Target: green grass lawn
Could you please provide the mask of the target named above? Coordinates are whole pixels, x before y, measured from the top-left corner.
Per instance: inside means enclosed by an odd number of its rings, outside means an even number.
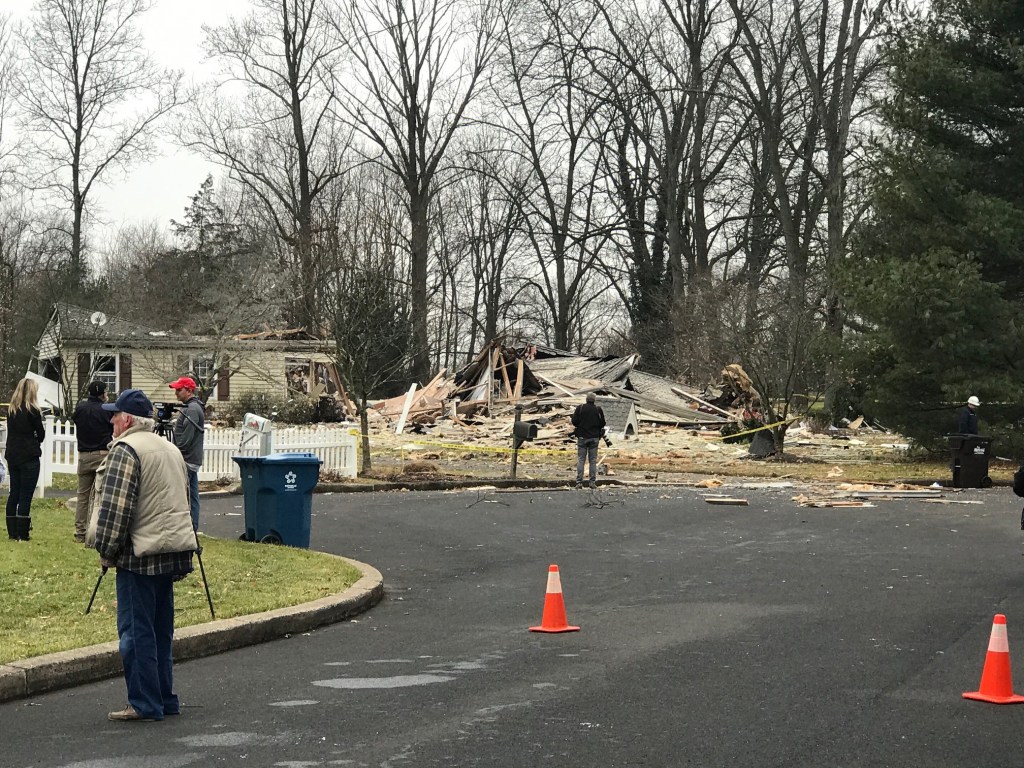
[[[100,572],[97,553],[72,542],[73,513],[58,500],[36,500],[32,507],[33,529],[29,543],[0,538],[0,663],[117,639],[114,570],[104,577],[90,615],[83,613]],[[361,576],[358,571],[337,558],[306,550],[202,537],[204,563],[218,620],[297,604],[343,591]],[[195,572],[175,586],[176,626],[182,627],[210,621],[209,610],[197,562]]]

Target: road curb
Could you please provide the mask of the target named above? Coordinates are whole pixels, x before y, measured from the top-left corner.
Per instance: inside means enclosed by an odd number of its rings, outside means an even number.
[[[362,577],[344,592],[298,605],[245,616],[213,621],[176,630],[174,640],[174,658],[177,663],[276,639],[340,621],[368,610],[384,597],[383,577],[379,571],[368,564],[342,557],[347,562],[361,571]],[[0,703],[116,676],[123,673],[117,640],[92,646],[50,654],[0,665]]]

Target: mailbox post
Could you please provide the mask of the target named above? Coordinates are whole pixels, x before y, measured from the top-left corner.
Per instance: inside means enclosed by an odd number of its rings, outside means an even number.
[[[531,441],[535,439],[537,435],[537,425],[533,422],[527,422],[521,421],[522,406],[517,404],[514,413],[515,413],[513,427],[513,451],[511,463],[511,478],[515,480],[517,471],[518,451],[522,443],[526,441]]]

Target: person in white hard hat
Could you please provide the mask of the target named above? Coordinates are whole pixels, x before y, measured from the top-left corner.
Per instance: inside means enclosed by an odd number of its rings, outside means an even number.
[[[961,434],[967,434],[978,435],[978,419],[976,410],[980,405],[980,401],[977,397],[972,395],[968,398],[967,403],[959,412],[958,425],[957,432]]]

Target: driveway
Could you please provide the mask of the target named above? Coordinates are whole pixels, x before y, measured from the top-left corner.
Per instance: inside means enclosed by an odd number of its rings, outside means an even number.
[[[1024,609],[1019,504],[1006,489],[966,491],[953,498],[983,504],[932,504],[917,500],[877,501],[875,508],[798,508],[794,489],[726,488],[750,506],[712,506],[693,488],[663,487],[590,493],[552,490],[316,495],[312,546],[374,564],[384,575],[387,598],[367,615],[311,633],[178,665],[176,674],[184,715],[156,724],[108,724],[104,714],[123,705],[123,681],[114,680],[0,705],[3,765],[102,768],[153,766],[637,766],[1009,766],[1020,762],[1024,708],[964,701],[960,693],[978,688],[994,613],[1006,613],[1014,671],[1024,684]],[[548,567],[559,564],[569,622],[581,631],[551,636],[527,631],[541,619]],[[240,497],[204,500],[204,531],[234,537],[243,529]],[[216,563],[206,562],[210,580],[216,580]]]

